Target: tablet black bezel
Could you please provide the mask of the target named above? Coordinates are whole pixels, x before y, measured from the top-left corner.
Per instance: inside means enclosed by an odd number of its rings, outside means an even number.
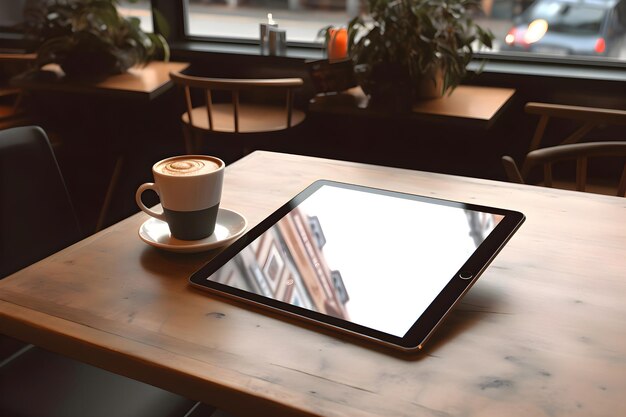
[[[412,351],[420,348],[447,314],[476,281],[502,248],[525,220],[524,214],[516,211],[411,194],[328,180],[318,180],[311,184],[289,201],[221,252],[214,258],[190,276],[189,282],[196,287],[222,295],[293,316],[363,338],[405,351]],[[473,253],[465,263],[450,279],[448,283],[416,321],[404,336],[400,337],[318,312],[299,307],[274,299],[206,279],[230,260],[253,241],[275,224],[307,198],[324,185],[408,199],[426,203],[447,206],[505,216]],[[462,271],[472,275],[471,279],[462,279],[458,276]]]

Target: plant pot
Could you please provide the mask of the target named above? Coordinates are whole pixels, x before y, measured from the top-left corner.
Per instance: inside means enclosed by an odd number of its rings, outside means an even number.
[[[406,112],[410,111],[414,99],[413,90],[408,72],[407,70],[399,65],[386,63],[382,64],[378,64],[372,67],[361,65],[355,66],[355,74],[358,82],[364,91],[370,98],[369,107],[396,112]]]
[[[415,88],[415,99],[429,99],[440,98],[444,95],[443,88],[444,79],[443,70],[440,66],[433,67],[429,73],[425,74]]]
[[[94,53],[77,53],[70,53],[60,64],[62,70],[68,78],[77,79],[95,79],[104,78],[111,75],[120,73],[114,58],[109,55],[105,55]]]
[[[112,46],[90,33],[80,33],[72,42],[68,42],[66,49],[59,63],[66,76],[75,79],[93,79],[104,78],[108,76],[125,72],[135,63],[135,55],[132,49],[127,51]]]

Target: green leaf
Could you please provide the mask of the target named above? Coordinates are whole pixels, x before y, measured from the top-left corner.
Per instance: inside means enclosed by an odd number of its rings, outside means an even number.
[[[449,91],[461,82],[466,73],[467,63],[473,58],[473,45],[492,47],[493,34],[477,25],[471,18],[471,12],[480,6],[479,0],[367,0],[369,15],[357,16],[348,22],[348,48],[350,55],[355,63],[373,68],[378,65],[393,64],[406,69],[415,84],[431,69],[440,65],[445,69],[444,82]],[[324,27],[320,32],[328,31]]]
[[[99,54],[98,62],[114,62],[113,68],[124,70],[131,65],[146,63],[159,57],[169,58],[169,47],[164,36],[144,33],[140,27],[140,21],[137,17],[124,18],[117,11],[118,0],[58,0],[43,3],[39,8],[27,7],[29,36],[40,40],[41,44],[37,52],[41,58],[40,62],[55,62],[63,65],[65,59],[72,59],[72,66],[81,62],[81,56],[87,61]],[[160,29],[166,28],[167,24],[159,24]],[[160,15],[155,11],[155,19]]]

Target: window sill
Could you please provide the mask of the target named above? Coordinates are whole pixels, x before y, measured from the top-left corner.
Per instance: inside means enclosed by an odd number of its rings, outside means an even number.
[[[562,63],[527,59],[504,59],[499,58],[487,60],[482,70],[483,74],[506,75],[515,75],[533,78],[559,78],[619,82],[626,82],[626,72],[623,65],[614,65],[589,64],[582,62],[566,62]],[[234,55],[261,56],[258,45],[253,43],[249,44],[229,42],[217,42],[195,41],[177,41],[170,45],[173,55],[184,57],[210,53]],[[324,51],[320,48],[296,46],[288,46],[286,56],[264,56],[270,59],[280,60],[284,59],[306,61],[324,59]],[[481,65],[480,58],[470,63],[468,67],[469,71],[477,71]]]
[[[173,54],[184,56],[187,55],[193,55],[207,53],[215,53],[237,55],[241,55],[262,56],[258,44],[245,44],[239,43],[217,42],[189,41],[173,42],[170,46]],[[281,59],[313,60],[324,59],[324,54],[321,48],[312,48],[293,46],[288,46],[286,56],[267,56],[268,58]]]
[[[482,70],[483,73],[490,74],[516,75],[537,78],[562,78],[586,80],[609,81],[626,81],[626,72],[623,67],[579,64],[563,64],[551,62],[542,62],[499,60],[492,60],[486,62]],[[472,61],[468,67],[469,71],[477,71],[480,67],[480,61]]]

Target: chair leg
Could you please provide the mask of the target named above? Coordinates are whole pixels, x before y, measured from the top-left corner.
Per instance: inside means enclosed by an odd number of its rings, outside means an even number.
[[[203,143],[204,143],[202,134],[195,130],[192,130],[192,139],[194,150],[193,148],[193,153],[203,153],[202,151],[203,147]]]
[[[185,145],[185,149],[187,154],[194,154],[194,139],[192,134],[191,129],[188,125],[184,124],[183,124],[182,128],[183,130],[183,134]]]
[[[241,154],[242,157],[246,156],[254,151],[250,145],[249,144],[245,144],[242,149]]]
[[[626,165],[625,163],[622,173],[619,184],[618,185],[618,191],[617,196],[626,197]]]
[[[514,160],[509,156],[503,156],[501,160],[507,176],[508,180],[515,183],[524,184],[523,177],[518,168]]]
[[[123,155],[119,155],[116,160],[114,168],[105,197],[102,207],[99,214],[96,227],[95,232],[102,230],[104,226],[112,199],[117,187],[120,177],[123,165],[124,159]]]

